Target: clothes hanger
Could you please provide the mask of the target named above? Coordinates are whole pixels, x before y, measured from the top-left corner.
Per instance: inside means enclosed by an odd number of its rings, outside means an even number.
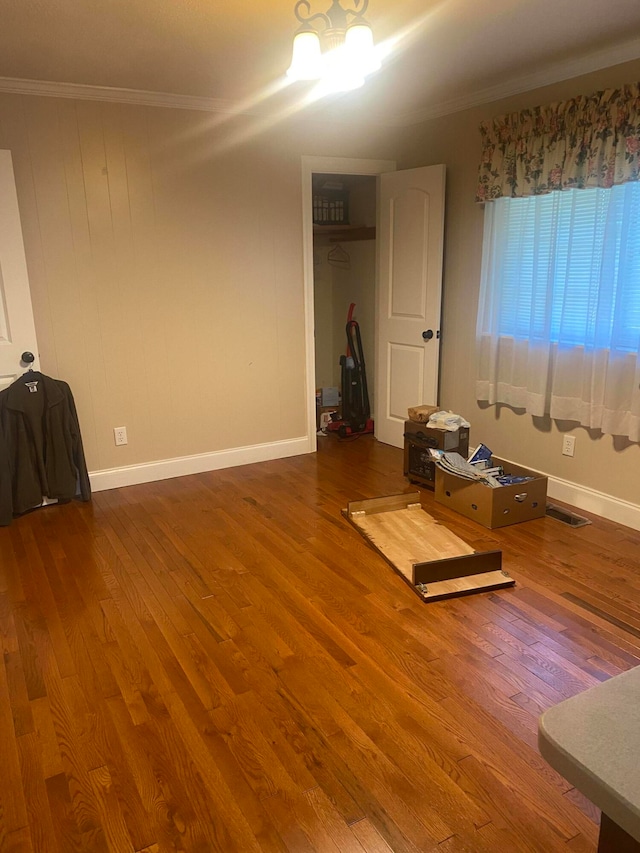
[[[346,269],[350,269],[350,255],[342,248],[340,244],[338,244],[328,252],[327,259],[329,264]]]
[[[21,375],[20,379],[32,379],[35,377],[42,377],[41,373],[33,369],[33,364],[35,360],[35,356],[32,352],[26,351],[21,354],[21,364],[28,365],[27,372]]]

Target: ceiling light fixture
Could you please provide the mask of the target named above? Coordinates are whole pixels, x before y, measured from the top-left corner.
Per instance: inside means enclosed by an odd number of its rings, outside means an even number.
[[[294,36],[292,60],[286,75],[293,80],[318,80],[327,93],[350,90],[363,85],[366,76],[380,68],[380,60],[374,45],[372,29],[364,17],[370,0],[353,0],[356,9],[344,9],[339,0],[332,0],[332,4],[325,14],[320,12],[312,14],[310,0],[298,0],[294,8],[295,16],[301,24]]]

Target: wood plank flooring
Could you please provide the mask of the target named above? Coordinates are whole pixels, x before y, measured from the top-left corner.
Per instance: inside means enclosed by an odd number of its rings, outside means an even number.
[[[311,455],[100,493],[89,503],[39,509],[0,531],[0,851],[123,853],[288,851],[292,853],[544,853],[596,851],[598,811],[541,759],[536,746],[537,717],[554,703],[640,663],[640,533],[601,520],[577,530],[547,518],[491,532],[444,509],[423,490],[424,508],[479,550],[503,549],[505,569],[517,580],[515,588],[425,605],[339,513],[348,501],[412,490],[402,476],[402,453],[368,437],[342,444],[330,437]]]

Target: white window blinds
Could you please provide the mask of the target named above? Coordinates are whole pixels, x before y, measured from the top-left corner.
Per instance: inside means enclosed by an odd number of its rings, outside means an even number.
[[[548,340],[564,346],[584,346],[636,352],[640,343],[640,183],[628,183],[609,189],[573,190],[523,198],[503,198],[490,203],[485,210],[484,289],[489,298],[489,315],[484,311],[482,332],[538,340]]]
[[[522,198],[500,198],[486,205],[481,290],[478,317],[478,359],[477,398],[493,403],[502,402],[538,415],[548,414],[640,442],[640,182],[631,182],[608,189],[598,188],[560,191]]]

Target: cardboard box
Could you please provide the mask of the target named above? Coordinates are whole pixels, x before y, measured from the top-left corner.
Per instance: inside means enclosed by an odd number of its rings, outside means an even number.
[[[441,410],[436,406],[419,405],[421,406],[411,407],[408,408],[408,418],[412,421],[420,423],[427,423],[431,415]]]
[[[341,415],[341,406],[337,405],[329,406],[320,406],[316,405],[316,429],[320,429],[322,425],[322,414],[329,414],[333,412],[337,413],[337,419],[340,419]]]
[[[340,393],[338,387],[321,387],[321,407],[334,406],[338,406],[340,402]]]
[[[431,489],[434,489],[436,465],[429,453],[430,447],[460,453],[465,459],[468,455],[469,437],[469,428],[462,428],[452,431],[428,427],[423,423],[409,420],[405,422],[404,441],[404,475],[413,483],[417,483]]]
[[[539,473],[494,457],[491,464],[495,466],[502,465],[506,474],[521,476],[531,476],[535,479],[523,483],[500,487],[495,489],[481,483],[464,479],[437,468],[436,475],[435,497],[436,501],[477,522],[488,528],[492,529],[543,517],[546,511],[547,477]]]
[[[428,426],[424,423],[408,420],[404,424],[404,438],[421,443],[424,447],[458,452],[466,459],[468,454],[469,438],[469,428],[461,428],[452,431]]]

